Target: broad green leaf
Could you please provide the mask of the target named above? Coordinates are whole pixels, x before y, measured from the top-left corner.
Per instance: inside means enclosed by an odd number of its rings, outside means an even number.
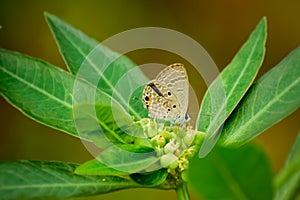
[[[157,186],[163,183],[166,179],[168,175],[167,169],[164,168],[162,169],[151,172],[141,173],[135,173],[130,175],[131,178],[135,181],[141,185],[150,186]]]
[[[231,113],[240,101],[254,80],[263,61],[265,53],[265,44],[267,36],[266,29],[266,18],[263,18],[259,23],[246,42],[241,48],[231,62],[214,81],[209,87],[202,101],[198,119],[198,130],[207,133],[207,135],[201,148],[199,153],[199,157],[203,157],[209,153],[217,141],[219,135],[219,131],[226,119]]]
[[[77,85],[76,97],[85,96],[91,90],[96,91],[94,99],[97,106],[93,104],[85,108],[85,115],[78,110],[79,105],[73,106],[72,98],[74,97],[73,88],[76,79],[68,73],[46,62],[17,53],[0,49],[0,91],[2,96],[10,103],[29,117],[41,123],[56,129],[61,130],[74,136],[96,141],[97,138],[104,138],[103,134],[113,142],[125,143],[121,137],[120,127],[117,126],[111,115],[111,108],[108,108],[113,100],[107,94],[82,81],[76,81]],[[114,111],[118,113],[120,121],[130,126],[128,115],[125,115],[125,112],[121,112],[121,108],[116,107]],[[90,112],[91,107],[95,113]],[[74,119],[72,114],[77,114]]]
[[[66,72],[43,61],[20,54],[2,49],[0,49],[0,87],[1,95],[10,103],[29,117],[44,124],[71,134],[75,136],[78,136],[72,117],[72,101],[73,77]]]
[[[117,145],[119,146],[114,145],[106,149],[102,152],[100,154],[96,159],[107,166],[116,170],[125,172],[130,173],[135,173],[143,171],[147,171],[152,169],[156,170],[159,166],[157,164],[160,158],[156,156],[156,152],[151,148],[134,145],[125,145]]]
[[[129,174],[128,172],[120,171],[117,170],[109,167],[99,161],[95,159],[87,162],[81,165],[76,168],[75,173],[83,175],[110,175],[119,176],[130,175],[130,178],[136,182],[141,185],[148,186],[157,186],[163,183],[166,179],[168,174],[167,169],[161,169],[154,171],[150,172],[138,173]]]
[[[111,192],[117,190],[138,187],[140,186],[130,179],[113,176],[84,176],[73,173],[75,169],[78,165],[74,164],[57,162],[27,161],[12,161],[8,162],[0,163],[0,193],[1,199],[9,200],[30,199],[57,199],[100,194]]]
[[[139,118],[146,116],[146,110],[144,109],[141,101],[135,101],[133,106],[127,103],[131,100],[127,98],[131,96],[127,94],[129,90],[132,94],[141,84],[145,84],[148,80],[142,72],[126,57],[114,52],[109,49],[68,24],[60,19],[48,13],[45,14],[46,19],[50,27],[58,45],[61,53],[71,73],[91,83],[110,95],[114,95],[114,98],[138,119]],[[126,90],[119,90],[115,89],[119,81],[126,76],[125,81]],[[141,90],[138,94],[141,95]]]
[[[202,159],[194,158],[191,163],[190,169],[188,173],[190,182],[197,193],[204,199],[212,200],[224,199],[237,200],[260,199],[267,200],[272,199],[273,190],[271,168],[266,155],[261,149],[254,145],[248,145],[238,149],[223,148],[216,146],[209,155]]]
[[[291,151],[288,158],[287,162],[285,166],[277,176],[275,180],[276,191],[275,195],[275,199],[278,200],[291,200],[300,198],[300,154],[299,156],[300,148],[300,134],[299,134]]]
[[[227,121],[223,130],[221,138],[221,143],[225,145],[239,145],[244,144],[270,127],[286,117],[299,108],[300,104],[300,47],[298,47],[279,63],[256,82],[251,88],[236,110]]]

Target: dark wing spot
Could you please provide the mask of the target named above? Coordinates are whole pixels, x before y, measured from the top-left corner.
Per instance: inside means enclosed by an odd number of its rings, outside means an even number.
[[[168,94],[170,97],[172,95],[170,91],[169,90]]]
[[[151,99],[147,96],[145,96],[144,99],[145,101],[149,101]]]
[[[176,105],[174,103],[173,108],[176,108]]]

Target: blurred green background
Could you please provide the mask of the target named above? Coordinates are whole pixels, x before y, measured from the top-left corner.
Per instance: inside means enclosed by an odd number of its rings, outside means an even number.
[[[119,0],[101,1],[74,1],[68,0],[64,1],[52,0],[37,1],[33,0],[25,1],[12,0],[0,2],[0,47],[20,52],[43,59],[65,69],[65,64],[60,56],[54,40],[44,19],[43,12],[47,11],[63,19],[100,42],[113,35],[128,29],[146,26],[155,26],[173,29],[188,35],[200,43],[210,54],[220,69],[227,65],[240,47],[245,41],[262,16],[266,16],[268,21],[268,34],[266,58],[259,75],[260,76],[277,63],[291,51],[300,44],[300,1],[296,0],[278,1],[267,0],[261,1],[256,0],[248,1],[229,0],[225,1],[202,1],[192,0],[188,1],[172,0],[161,1],[157,0],[145,1],[138,0],[126,1]],[[0,146],[0,160],[30,159],[41,160],[56,160],[80,163],[92,158],[79,140],[60,132],[37,123],[25,117],[17,110],[0,98],[0,125],[1,129]],[[263,145],[272,162],[274,172],[278,172],[283,165],[287,155],[299,130],[300,113],[299,108],[296,112],[255,139],[255,140]],[[149,189],[145,190],[134,190],[122,191],[104,195],[100,199],[138,199],[149,200],[154,198],[165,199],[176,199],[174,191],[158,191]],[[150,62],[170,63],[175,62],[173,57],[158,51],[147,50],[140,52],[135,52],[129,55],[132,60],[138,64]],[[203,89],[199,90],[199,96],[204,95],[205,85]],[[82,198],[83,199],[98,199],[100,197]],[[193,196],[195,200],[200,198]]]

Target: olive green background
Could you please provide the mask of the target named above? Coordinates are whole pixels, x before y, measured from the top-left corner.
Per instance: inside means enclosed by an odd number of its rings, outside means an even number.
[[[247,1],[230,0],[224,1],[201,1],[194,0],[190,1],[170,0],[161,1],[157,0],[145,1],[139,0],[125,1],[121,0],[99,1],[60,1],[56,0],[34,1],[0,0],[0,47],[20,52],[43,59],[65,69],[65,64],[60,56],[54,40],[44,19],[43,12],[47,11],[63,19],[92,37],[100,41],[120,32],[133,28],[148,26],[155,26],[173,29],[188,35],[200,43],[210,54],[220,69],[227,65],[240,47],[245,41],[262,16],[266,16],[268,21],[268,34],[266,58],[259,75],[260,76],[277,63],[291,51],[300,44],[300,1],[295,0],[279,1],[266,0],[262,1],[257,0]],[[79,140],[70,136],[37,123],[25,117],[17,110],[8,104],[4,99],[0,97],[0,160],[28,159],[41,160],[56,160],[80,163],[92,158]],[[275,174],[281,168],[299,130],[300,109],[255,139],[264,146],[271,160]],[[88,199],[138,199],[149,200],[154,198],[165,199],[176,199],[174,191],[160,191],[149,189],[134,189],[136,190],[121,191]],[[153,62],[168,64],[176,61],[174,56],[165,52],[150,50],[130,53],[129,57],[138,64]],[[206,87],[204,84],[198,95],[200,99]],[[190,74],[191,83],[197,81],[194,76]],[[195,200],[200,198],[193,196]]]

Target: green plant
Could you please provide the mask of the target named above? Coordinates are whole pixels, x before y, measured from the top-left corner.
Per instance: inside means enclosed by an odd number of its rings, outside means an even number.
[[[87,74],[79,80],[76,76],[81,65],[88,55],[99,43],[51,14],[46,14],[47,21],[54,35],[62,55],[70,72],[65,71],[43,61],[3,49],[0,50],[0,93],[6,100],[30,118],[51,127],[84,140],[90,141],[102,148],[106,147],[97,158],[81,165],[69,163],[46,161],[10,161],[0,163],[0,196],[4,199],[65,198],[95,195],[130,188],[151,188],[176,190],[179,199],[184,200],[189,199],[187,183],[191,184],[204,199],[274,199],[289,199],[300,198],[300,158],[300,136],[296,141],[285,167],[275,179],[275,187],[273,187],[273,178],[267,157],[257,145],[246,143],[300,107],[300,48],[296,49],[256,82],[252,84],[261,65],[265,54],[266,28],[266,18],[262,19],[249,38],[236,55],[232,61],[210,86],[202,101],[198,122],[198,130],[182,130],[179,126],[157,128],[157,124],[148,118],[140,101],[132,101],[128,109],[131,117],[123,111],[122,97],[114,110],[130,127],[134,127],[135,136],[128,136],[113,118],[111,101],[115,101],[112,94],[115,85],[120,77],[136,66],[127,57],[121,56],[102,46],[97,50],[98,60],[111,63],[96,86],[89,79],[93,74]],[[74,111],[81,113],[79,120],[85,120],[85,112],[91,106],[95,109],[96,117],[95,121],[102,129],[102,134],[95,133],[87,124],[79,135]],[[79,84],[81,91],[96,90],[95,102],[73,106],[74,90],[74,83]],[[192,132],[191,145],[179,150],[179,154],[175,159],[172,150],[168,153],[161,150],[176,139],[183,140]],[[220,137],[216,147],[203,160],[197,157],[200,147],[216,141]],[[155,170],[150,169],[160,161],[162,168]],[[146,133],[149,137],[141,140],[137,135]],[[115,66],[122,66],[122,71],[113,71]],[[97,66],[97,60],[89,60],[90,64]],[[204,154],[208,153],[212,145],[204,149]],[[220,95],[220,87],[224,89],[225,95]],[[113,145],[108,145],[103,141],[108,139]],[[139,87],[136,94],[142,93]],[[206,113],[218,113],[213,116]]]

